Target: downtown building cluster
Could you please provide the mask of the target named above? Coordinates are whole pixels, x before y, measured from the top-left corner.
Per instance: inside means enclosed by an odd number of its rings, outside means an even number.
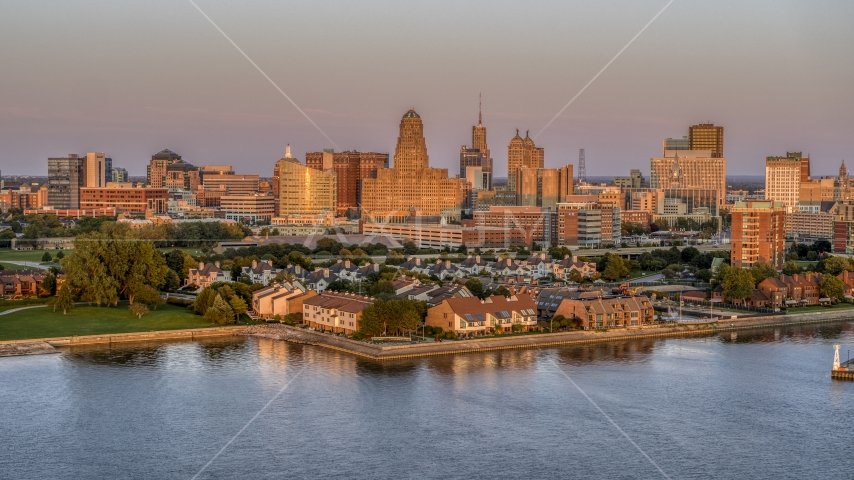
[[[804,241],[829,240],[838,254],[854,252],[854,203],[850,200],[851,182],[843,163],[838,177],[811,178],[809,157],[798,152],[766,158],[765,195],[727,191],[724,127],[708,123],[692,125],[685,137],[663,139],[661,155],[651,158],[648,182],[639,169],[608,184],[588,184],[581,168],[577,179],[573,164],[547,169],[544,148],[517,130],[507,145],[507,182],[496,182],[482,114],[472,129],[472,143],[460,148],[458,174],[431,167],[422,117],[412,108],[402,116],[392,163],[388,153],[326,150],[305,153],[304,162],[292,156],[289,145],[284,156],[273,164],[270,177],[236,173],[230,165],[192,165],[167,148],[151,156],[144,182],[129,183],[127,170],[113,166],[112,158],[97,152],[48,159],[48,182],[38,186],[14,186],[0,190],[0,209],[18,208],[28,213],[53,213],[66,217],[110,215],[138,225],[184,219],[208,219],[276,228],[279,235],[316,235],[331,231],[411,240],[420,248],[493,248],[567,245],[593,247],[646,242],[649,236],[625,233],[627,223],[645,230],[691,231],[695,226],[716,225],[719,234],[724,212],[731,213],[732,265],[749,266],[761,260],[782,267],[786,239]]]

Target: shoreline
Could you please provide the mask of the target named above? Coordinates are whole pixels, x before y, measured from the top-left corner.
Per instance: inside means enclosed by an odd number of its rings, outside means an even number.
[[[145,342],[169,340],[193,340],[199,338],[233,336],[238,335],[272,339],[317,346],[379,361],[524,348],[535,348],[629,340],[638,338],[696,336],[709,335],[722,332],[777,327],[854,321],[854,311],[836,311],[754,317],[713,322],[647,326],[601,332],[587,331],[575,331],[556,333],[545,333],[504,337],[486,337],[474,339],[399,345],[377,345],[281,324],[213,327],[175,330],[28,339],[0,341],[0,357],[36,354],[58,353],[62,347],[119,343]]]
[[[379,361],[413,358],[430,356],[494,351],[507,349],[536,348],[578,344],[597,343],[656,337],[701,336],[724,332],[790,326],[854,321],[854,312],[812,312],[792,315],[779,315],[729,320],[721,322],[683,324],[672,326],[648,326],[602,332],[580,331],[500,337],[488,337],[476,339],[387,346],[373,345],[367,343],[284,325],[260,325],[248,327],[240,334],[318,346]]]

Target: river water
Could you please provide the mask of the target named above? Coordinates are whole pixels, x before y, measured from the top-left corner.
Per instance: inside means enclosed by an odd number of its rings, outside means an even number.
[[[842,344],[843,361],[854,344],[854,322],[828,325],[771,329],[693,338],[642,339],[604,344],[445,356],[379,363],[321,348],[265,339],[216,340],[68,349],[61,354],[0,359],[0,478],[322,478],[853,478],[854,471],[854,383],[829,379],[834,343]]]

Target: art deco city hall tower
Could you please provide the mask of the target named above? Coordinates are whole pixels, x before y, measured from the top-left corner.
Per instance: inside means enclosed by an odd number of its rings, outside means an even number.
[[[402,173],[409,174],[413,174],[421,170],[429,168],[429,162],[423,130],[423,124],[419,115],[411,108],[402,118],[400,124],[400,132],[395,151],[393,168]]]
[[[421,117],[412,108],[404,114],[400,124],[400,131],[393,162],[393,168],[378,170],[376,179],[362,179],[362,212],[376,218],[400,215],[441,215],[450,218],[458,218],[464,199],[463,180],[457,177],[449,178],[447,169],[429,168],[429,164]]]

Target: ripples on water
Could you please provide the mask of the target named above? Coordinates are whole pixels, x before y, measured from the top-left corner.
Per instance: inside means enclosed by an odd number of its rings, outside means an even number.
[[[698,338],[647,339],[550,349],[513,350],[379,363],[328,350],[263,339],[144,344],[66,350],[64,354],[0,359],[0,478],[191,478],[270,401],[269,405],[198,478],[565,478],[663,478],[660,472],[607,419],[592,400],[671,478],[851,478],[854,465],[852,442],[854,383],[829,380],[833,343],[843,344],[842,358],[854,344],[854,323],[760,331]],[[564,373],[590,398],[589,402]]]

